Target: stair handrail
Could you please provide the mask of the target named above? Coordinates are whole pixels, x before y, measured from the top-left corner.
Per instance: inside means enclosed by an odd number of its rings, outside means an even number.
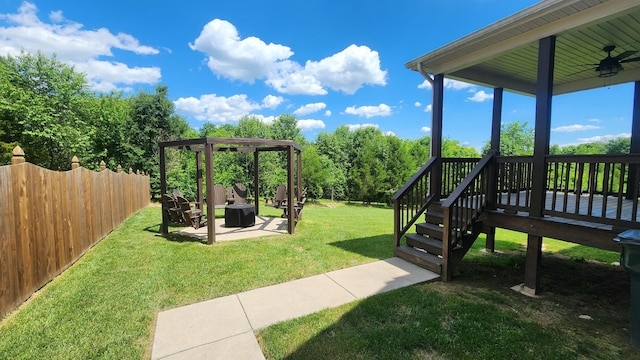
[[[434,156],[429,159],[392,197],[394,208],[394,241],[396,247],[400,245],[400,239],[416,221],[434,199],[430,185],[430,179],[431,173],[441,162],[440,158]]]
[[[485,208],[494,202],[495,192],[495,160],[497,155],[497,151],[491,150],[482,158],[474,168],[463,180],[460,184],[441,204],[444,216],[443,229],[442,256],[443,259],[441,276],[443,281],[447,281],[452,277],[451,255],[452,245],[452,240],[456,240],[452,235],[457,234],[463,235],[470,229],[474,222]]]

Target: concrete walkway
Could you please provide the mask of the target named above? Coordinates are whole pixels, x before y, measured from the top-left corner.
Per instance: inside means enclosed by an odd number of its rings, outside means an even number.
[[[190,305],[162,312],[158,314],[151,359],[265,359],[254,335],[254,331],[276,323],[306,315],[328,308],[334,307],[373,295],[399,288],[436,279],[439,275],[397,258],[384,260],[266,287]]]

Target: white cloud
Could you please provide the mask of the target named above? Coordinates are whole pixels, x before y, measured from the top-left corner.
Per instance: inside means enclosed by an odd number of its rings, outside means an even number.
[[[119,84],[132,84],[136,83],[153,84],[160,81],[160,69],[156,67],[136,67],[132,68],[120,62],[97,60],[103,56],[113,57],[113,49],[128,51],[137,54],[146,55],[159,54],[158,50],[152,47],[141,45],[137,39],[126,33],[113,34],[107,29],[87,30],[83,29],[83,25],[66,19],[61,11],[52,11],[49,15],[49,20],[53,23],[45,23],[38,18],[36,5],[29,2],[23,2],[16,13],[0,13],[0,19],[8,25],[0,27],[0,55],[18,55],[22,49],[28,53],[35,53],[39,51],[45,55],[50,56],[55,53],[58,60],[73,65],[79,70],[85,72],[94,89],[111,90]]]
[[[590,119],[586,120],[589,122],[600,123],[601,121],[602,120],[595,118]]]
[[[416,107],[421,107],[422,105],[422,103],[417,101],[414,103],[415,108]]]
[[[367,123],[363,124],[347,124],[346,126],[348,127],[349,131],[354,131],[358,129],[364,128],[371,127],[378,129],[379,127],[380,126],[376,124]]]
[[[235,95],[228,97],[218,96],[215,94],[206,94],[196,98],[192,97],[184,98],[180,98],[174,102],[177,112],[191,116],[198,120],[206,121],[210,121],[214,123],[229,123],[238,121],[242,117],[261,108],[260,104],[248,100],[246,94]]]
[[[474,86],[473,84],[466,83],[461,81],[449,79],[445,78],[443,82],[444,88],[449,89],[456,90],[460,90],[470,88]],[[432,87],[430,83],[425,79],[422,83],[417,86],[419,87],[417,88],[430,90]]]
[[[392,113],[391,107],[383,103],[377,106],[364,106],[358,107],[352,106],[345,109],[345,113],[359,116],[369,118],[379,116],[390,116]]]
[[[268,95],[263,99],[262,103],[263,107],[271,109],[275,109],[276,108],[283,102],[284,102],[284,98],[279,96]]]
[[[467,100],[475,102],[482,102],[493,99],[493,94],[487,94],[484,90],[480,90],[480,91],[475,92],[473,96],[468,98],[467,99]]]
[[[255,37],[241,39],[235,26],[227,21],[218,19],[214,19],[205,25],[195,42],[189,44],[190,48],[207,54],[208,58],[207,64],[211,71],[220,76],[252,83],[256,80],[264,77],[271,72],[276,70],[278,63],[291,57],[293,53],[289,47],[272,43],[268,44]]]
[[[333,113],[329,110],[328,110],[326,111],[325,112],[325,116],[330,117],[332,114]]]
[[[588,138],[578,138],[578,141],[581,143],[604,142],[612,140],[619,138],[630,138],[632,134],[628,133],[622,133],[615,135],[611,134],[607,135],[596,136]]]
[[[249,83],[264,79],[266,84],[281,93],[291,94],[324,95],[328,93],[327,88],[345,93],[352,94],[365,84],[376,85],[386,85],[386,72],[380,69],[379,53],[365,46],[351,45],[340,52],[318,61],[307,60],[304,66],[290,59],[294,54],[290,47],[280,44],[266,43],[262,40],[253,36],[242,39],[234,25],[225,20],[215,19],[205,25],[197,39],[188,45],[193,49],[206,54],[208,67],[216,75]]]
[[[432,112],[432,104],[430,104],[426,106],[424,110],[426,112]]]
[[[308,130],[325,128],[325,123],[321,120],[309,119],[305,119],[303,120],[297,120],[297,127],[303,131]]]
[[[383,133],[385,134],[383,135],[388,136],[396,136],[396,134],[392,131],[388,131]]]
[[[300,107],[294,111],[293,112],[294,115],[302,116],[317,112],[326,108],[326,104],[322,102],[317,102],[319,103],[312,103],[304,105]]]
[[[353,44],[342,51],[318,62],[308,61],[305,66],[305,70],[312,74],[323,84],[336,91],[341,91],[348,94],[354,94],[363,84],[380,85],[386,85],[386,76],[387,72],[380,69],[380,63],[378,52],[372,50],[366,46],[357,46]]]
[[[426,126],[424,126],[419,130],[422,132],[431,132],[431,128]]]
[[[592,125],[587,125],[573,124],[575,125],[562,126],[551,129],[552,131],[559,132],[574,132],[592,130],[600,129],[602,127],[598,126]]]

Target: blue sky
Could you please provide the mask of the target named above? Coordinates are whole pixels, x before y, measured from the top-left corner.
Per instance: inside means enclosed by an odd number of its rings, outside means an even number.
[[[268,123],[282,113],[294,114],[304,135],[312,142],[321,131],[332,132],[337,126],[346,125],[353,129],[364,126],[375,126],[385,133],[408,139],[429,135],[431,92],[421,75],[404,68],[406,62],[534,4],[533,0],[459,0],[437,1],[377,0],[369,1],[254,1],[170,1],[158,0],[28,1],[0,0],[0,55],[17,54],[21,50],[51,54],[86,74],[94,90],[105,91],[120,89],[128,93],[142,89],[150,92],[158,84],[166,84],[177,111],[196,129],[206,122],[234,124],[243,115],[253,115]],[[603,85],[602,89],[554,97],[551,142],[562,146],[630,135],[633,95],[632,84],[609,87]],[[493,90],[457,82],[446,82],[443,135],[479,149],[489,139]],[[534,98],[504,92],[503,122],[525,121],[532,125],[535,113]]]

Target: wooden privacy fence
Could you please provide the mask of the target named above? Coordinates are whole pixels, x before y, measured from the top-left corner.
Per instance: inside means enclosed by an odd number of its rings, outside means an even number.
[[[36,291],[72,264],[91,247],[132,214],[150,204],[150,187],[149,176],[122,172],[119,167],[117,173],[106,169],[102,161],[100,173],[81,168],[76,157],[72,160],[72,170],[60,172],[45,169],[24,161],[24,154],[20,148],[16,147],[11,165],[0,166],[0,318],[26,300]]]

